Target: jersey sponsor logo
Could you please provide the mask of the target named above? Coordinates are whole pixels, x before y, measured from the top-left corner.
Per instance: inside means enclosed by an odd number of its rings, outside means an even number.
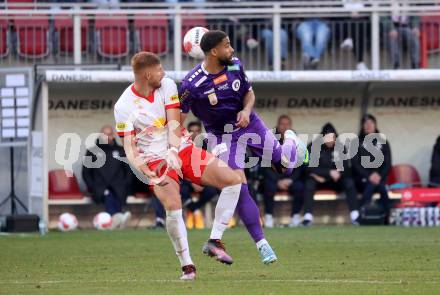
[[[227,68],[228,71],[239,71],[240,69],[239,65],[237,64],[229,66]]]
[[[238,91],[241,85],[241,83],[239,79],[237,79],[233,81],[232,86],[232,87],[234,91]]]
[[[207,78],[207,76],[204,76],[200,78],[194,85],[197,87],[199,87]]]
[[[176,102],[180,100],[179,99],[178,94],[174,94],[176,95],[172,95],[170,98],[170,99],[172,102]]]
[[[227,83],[225,84],[224,84],[218,87],[217,90],[221,91],[225,91],[225,90],[229,89],[229,84]]]
[[[223,82],[227,81],[227,76],[228,75],[224,74],[218,77],[213,80],[215,86],[216,85],[217,85]]]
[[[116,128],[118,130],[123,130],[127,127],[126,123],[117,123]]]
[[[215,93],[212,93],[208,95],[209,100],[211,104],[211,105],[215,105],[219,102],[218,101],[217,97]]]

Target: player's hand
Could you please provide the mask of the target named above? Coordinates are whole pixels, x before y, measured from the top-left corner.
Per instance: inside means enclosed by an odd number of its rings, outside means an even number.
[[[331,170],[330,173],[331,178],[336,182],[340,179],[341,175],[339,171],[335,170]]]
[[[369,177],[369,181],[375,185],[378,185],[379,184],[381,180],[381,176],[376,172],[373,172]]]
[[[278,188],[283,191],[286,191],[288,189],[292,182],[292,179],[288,178],[280,180],[278,182]]]
[[[153,185],[164,186],[168,184],[168,181],[166,181],[166,176],[165,178],[166,173],[165,173],[160,177],[159,178],[158,173],[155,172],[161,169],[161,168],[160,164],[157,170],[156,168],[156,171],[150,170],[147,165],[143,165],[140,169],[142,172],[148,179]]]
[[[150,180],[157,178],[157,174],[153,171],[148,168],[147,165],[143,165],[139,167],[139,170]]]
[[[309,174],[319,183],[324,183],[326,181],[324,177],[318,175],[313,173]]]
[[[250,121],[250,112],[246,110],[241,110],[237,115],[237,119],[236,126],[240,128],[244,128],[248,126]]]
[[[194,192],[199,193],[201,193],[202,192],[204,188],[203,187],[193,183],[191,183],[192,187],[194,191]]]

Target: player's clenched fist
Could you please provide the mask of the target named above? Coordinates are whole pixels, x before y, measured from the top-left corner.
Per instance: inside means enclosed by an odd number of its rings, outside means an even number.
[[[241,110],[237,115],[237,121],[236,126],[242,128],[243,128],[247,127],[250,121],[250,112],[246,110]]]

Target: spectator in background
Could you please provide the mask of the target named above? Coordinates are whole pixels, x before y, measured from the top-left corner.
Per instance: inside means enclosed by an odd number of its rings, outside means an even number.
[[[343,161],[344,171],[337,171],[336,162],[340,156],[335,149],[337,134],[336,130],[331,123],[326,123],[323,127],[321,132],[324,142],[319,153],[319,165],[312,168],[315,155],[314,156],[312,147],[309,151],[311,156],[311,160],[307,172],[304,188],[304,219],[302,223],[305,226],[310,226],[313,221],[313,198],[317,189],[324,188],[345,192],[346,196],[346,200],[350,211],[350,216],[352,224],[359,225],[359,209],[355,184],[351,172],[350,162],[347,160]],[[322,144],[315,140],[314,144]]]
[[[119,159],[125,156],[124,149],[116,143],[114,136],[114,131],[112,125],[106,125],[102,127],[100,136],[97,140],[95,145],[89,148],[86,152],[84,162],[90,164],[95,163],[100,168],[89,168],[84,166],[82,172],[83,178],[87,186],[88,190],[92,195],[93,200],[97,203],[104,203],[105,211],[111,215],[113,219],[112,228],[124,228],[128,223],[131,217],[131,212],[122,213],[122,208],[125,204],[128,193],[128,187],[131,183],[131,173],[129,165]]]
[[[377,122],[375,117],[367,113],[361,120],[361,130],[359,134],[359,147],[358,152],[352,160],[353,168],[358,189],[362,192],[362,197],[361,204],[364,205],[369,204],[372,200],[373,194],[377,192],[380,193],[380,203],[383,207],[384,211],[388,216],[390,207],[390,202],[386,186],[386,180],[389,172],[392,166],[391,150],[388,141],[384,144],[379,143],[377,139],[370,141],[365,140],[368,135],[380,132],[377,128]],[[362,157],[366,157],[373,161],[375,156],[370,152],[372,148],[380,150],[384,157],[383,163],[378,168],[369,168],[362,164]]]
[[[436,139],[436,143],[434,146],[431,160],[430,179],[430,186],[439,187],[440,187],[440,136]]]
[[[324,20],[315,18],[316,19],[307,19],[302,21],[299,25],[296,30],[296,35],[301,44],[302,52],[302,56],[303,66],[305,70],[316,69],[320,61],[322,55],[327,46],[328,41],[330,36],[330,29],[328,25]]]
[[[362,0],[343,0],[345,8],[350,11],[351,18],[344,18],[342,21],[342,34],[345,39],[340,45],[341,49],[348,50],[354,50],[354,54],[357,62],[356,69],[359,70],[369,70],[364,60],[365,56],[365,50],[368,45],[370,38],[371,31],[371,27],[370,20],[368,16],[360,16],[358,10],[364,7],[364,4]]]
[[[411,65],[413,69],[419,68],[420,60],[420,44],[419,40],[420,34],[419,24],[420,20],[418,16],[408,16],[406,12],[401,10],[400,8],[406,5],[405,1],[397,0],[392,0],[392,13],[391,18],[387,20],[385,24],[388,37],[389,49],[393,68],[396,69],[400,68],[401,45],[406,44],[409,50]]]
[[[269,63],[270,66],[273,66],[273,56],[274,52],[273,35],[273,31],[271,26],[269,25],[261,31],[261,37],[264,41],[266,53]],[[288,36],[287,31],[283,28],[281,28],[280,35],[280,44],[281,62],[282,70],[286,69],[286,63],[288,48]],[[248,45],[249,47],[249,43],[248,41]]]
[[[291,178],[292,182],[288,190],[289,195],[292,197],[292,215],[289,227],[298,227],[301,223],[301,212],[303,208],[304,202],[304,186],[306,178],[307,166],[302,165],[294,170]]]
[[[186,180],[181,180],[181,190],[182,202],[183,206],[187,209],[186,224],[189,229],[195,228],[198,229],[202,229],[205,227],[203,215],[200,209],[214,197],[218,195],[219,191],[215,188],[207,186],[203,187],[192,183]],[[202,129],[201,123],[197,121],[191,121],[187,126],[187,130],[191,133],[191,137],[195,145],[206,150],[207,149],[207,145],[206,141],[200,136]],[[197,193],[199,197],[197,201],[193,201],[192,196],[193,193]]]

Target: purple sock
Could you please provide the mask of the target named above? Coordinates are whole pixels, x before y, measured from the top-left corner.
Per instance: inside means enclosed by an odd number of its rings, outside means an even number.
[[[248,188],[248,184],[242,184],[239,199],[237,205],[237,211],[241,219],[245,225],[249,233],[256,243],[261,240],[264,239],[264,235],[262,227],[260,221],[260,214],[259,209],[250,194]]]

